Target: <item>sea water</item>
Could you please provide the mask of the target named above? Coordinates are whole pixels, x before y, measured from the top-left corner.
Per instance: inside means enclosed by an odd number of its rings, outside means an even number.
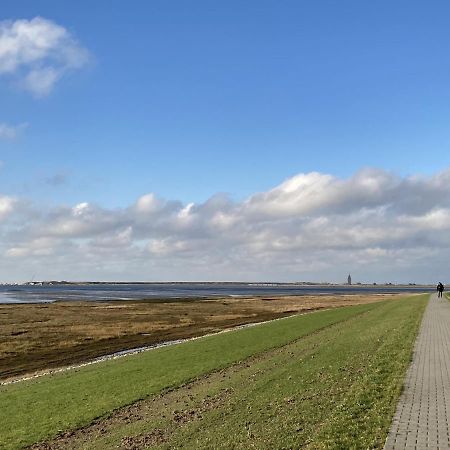
[[[111,300],[164,299],[199,298],[241,296],[316,295],[365,294],[411,292],[429,292],[433,288],[424,286],[366,285],[355,285],[351,286],[339,285],[309,285],[270,283],[147,283],[131,284],[77,284],[39,285],[0,286],[0,303],[41,303],[59,301],[107,301]]]

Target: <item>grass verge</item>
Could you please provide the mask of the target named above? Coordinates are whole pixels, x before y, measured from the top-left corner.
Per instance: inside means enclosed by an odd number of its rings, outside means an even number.
[[[407,365],[417,329],[426,301],[426,296],[367,305],[363,305],[290,318],[252,328],[210,337],[195,341],[34,381],[1,388],[1,417],[0,448],[15,449],[52,436],[61,431],[85,425],[115,409],[213,371],[223,368],[259,353],[261,358],[235,372],[228,382],[235,383],[232,393],[221,406],[205,412],[199,421],[187,421],[185,426],[178,426],[158,445],[172,447],[182,443],[189,448],[248,448],[249,443],[258,448],[298,448],[299,444],[313,448],[366,448],[368,443],[379,444],[389,424]],[[134,422],[132,434],[151,433],[152,422],[143,420]],[[247,370],[260,370],[258,380],[248,384]],[[115,436],[122,444],[130,430],[117,434],[120,427],[115,427]],[[118,444],[104,442],[97,448],[111,448]],[[175,423],[172,417],[168,417],[168,427]],[[157,427],[164,428],[159,417]],[[87,448],[95,448],[92,440]],[[281,351],[270,350],[282,346]]]

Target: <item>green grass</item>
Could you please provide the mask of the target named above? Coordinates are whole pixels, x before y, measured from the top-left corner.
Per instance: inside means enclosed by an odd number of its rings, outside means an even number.
[[[209,337],[203,339],[73,371],[1,388],[0,393],[0,448],[15,449],[55,435],[60,431],[83,426],[117,408],[218,369],[223,368],[256,354],[267,353],[250,365],[249,370],[259,370],[263,375],[258,382],[248,383],[245,370],[237,372],[230,380],[236,393],[222,410],[205,414],[200,424],[191,422],[185,427],[178,427],[171,438],[171,447],[184,442],[188,448],[249,448],[249,444],[258,448],[298,448],[299,442],[314,448],[364,448],[380,444],[391,418],[410,356],[415,335],[428,295],[406,299],[344,308],[294,317],[251,328]],[[295,397],[294,407],[285,404],[283,398]],[[135,433],[149,425],[142,422],[134,427]],[[283,346],[283,351],[269,351]]]

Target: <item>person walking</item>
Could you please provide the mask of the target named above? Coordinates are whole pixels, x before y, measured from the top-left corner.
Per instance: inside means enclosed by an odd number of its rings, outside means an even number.
[[[444,286],[441,282],[439,282],[436,289],[437,289],[438,295],[438,297],[442,297],[443,296]]]

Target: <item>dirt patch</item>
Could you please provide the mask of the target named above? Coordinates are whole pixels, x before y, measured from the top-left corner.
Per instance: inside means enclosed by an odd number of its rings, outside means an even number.
[[[135,436],[127,437],[123,439],[121,445],[121,449],[126,450],[138,450],[150,447],[156,445],[161,444],[167,441],[167,437],[164,430],[157,429],[150,433],[144,434],[139,436]]]
[[[122,450],[139,450],[167,442],[176,430],[193,422],[202,420],[203,415],[213,410],[221,408],[233,395],[234,389],[228,385],[230,374],[235,373],[245,367],[251,367],[246,363],[241,363],[200,378],[179,388],[166,391],[157,396],[146,399],[115,411],[110,417],[98,420],[87,427],[62,433],[52,440],[35,444],[27,448],[31,450],[56,450],[72,448],[78,448],[83,444],[96,440],[120,427],[139,422],[161,424],[148,432],[122,438],[118,447]],[[211,387],[217,388],[218,382],[218,390],[214,394],[208,393]]]
[[[308,296],[259,297],[194,300],[128,301],[94,303],[90,302],[59,302],[51,304],[0,305],[0,379],[4,380],[48,369],[75,364],[118,351],[180,339],[195,337],[240,325],[264,321],[295,314],[350,305],[370,303],[393,298],[399,295],[374,294],[370,295]]]

